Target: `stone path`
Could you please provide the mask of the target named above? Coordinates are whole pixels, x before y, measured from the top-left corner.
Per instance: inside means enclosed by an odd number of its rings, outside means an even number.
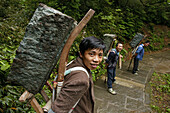
[[[150,103],[150,99],[149,95],[150,91],[149,86],[149,82],[154,71],[155,72],[166,73],[170,73],[170,50],[169,50],[161,52],[148,55],[144,55],[144,56],[143,60],[139,63],[139,69],[138,75],[133,75],[131,72],[133,64],[133,61],[131,66],[130,71],[127,71],[129,63],[129,61],[123,63],[122,69],[117,69],[116,81],[113,85],[113,87],[116,91],[118,95],[111,95],[107,90],[107,86],[105,82],[105,76],[95,82],[94,90],[96,99],[95,109],[95,113],[152,113],[152,111],[149,105]]]

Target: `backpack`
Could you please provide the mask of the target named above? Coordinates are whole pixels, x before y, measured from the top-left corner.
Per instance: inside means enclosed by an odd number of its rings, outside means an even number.
[[[75,67],[71,68],[65,71],[64,76],[66,76],[72,72],[72,71],[76,71],[81,70],[79,71],[84,71],[88,77],[89,79],[89,75],[86,69],[82,67]],[[56,113],[52,111],[51,106],[52,103],[51,102],[52,100],[51,99],[47,102],[46,106],[43,107],[43,110],[49,113]],[[58,97],[60,92],[63,85],[63,82],[58,82],[57,93],[57,97]],[[74,109],[80,100],[80,98],[76,103],[70,110],[68,113],[71,113]],[[56,80],[58,76],[57,75],[54,79],[55,82]],[[53,89],[53,93],[55,93],[55,89]],[[53,99],[54,101],[54,96]]]
[[[110,52],[114,52],[114,56],[109,59],[110,58],[107,58],[106,63],[107,63],[107,67],[115,67],[116,66],[118,57],[116,52],[115,49],[112,49]],[[109,53],[109,54],[110,54],[111,53]]]

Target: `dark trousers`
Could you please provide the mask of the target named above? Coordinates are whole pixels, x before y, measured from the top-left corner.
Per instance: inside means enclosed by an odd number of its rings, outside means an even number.
[[[134,61],[133,73],[132,71],[133,74],[136,73],[136,72],[138,68],[139,62],[139,58],[138,60],[135,56]]]
[[[112,84],[115,80],[116,73],[115,70],[116,72],[116,67],[112,68],[107,68],[107,77],[108,75],[107,84],[108,88],[112,88]]]

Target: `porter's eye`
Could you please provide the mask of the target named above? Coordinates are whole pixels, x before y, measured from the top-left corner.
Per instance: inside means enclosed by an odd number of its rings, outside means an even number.
[[[89,53],[90,56],[93,56],[95,54],[93,53]]]
[[[102,57],[104,55],[101,53],[100,52],[99,57]]]

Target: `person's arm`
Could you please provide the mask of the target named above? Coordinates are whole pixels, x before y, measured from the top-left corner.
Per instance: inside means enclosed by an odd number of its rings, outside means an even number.
[[[119,69],[123,68],[122,67],[122,59],[123,57],[120,53],[119,55],[119,63],[118,61],[119,65]]]
[[[87,75],[86,74],[86,73],[78,71],[76,71],[71,73],[72,75],[68,78],[69,79],[65,81],[63,88],[62,88],[59,96],[55,101],[52,106],[52,110],[57,113],[68,113],[68,112],[75,104],[78,100],[82,97],[89,87],[89,79]]]
[[[137,56],[140,52],[142,49],[142,47],[140,45],[136,51],[135,55],[133,56]]]

